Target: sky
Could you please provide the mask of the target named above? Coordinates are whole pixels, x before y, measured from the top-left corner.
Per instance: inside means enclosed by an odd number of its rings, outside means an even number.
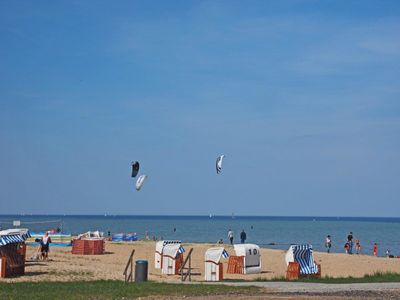
[[[398,217],[400,206],[400,1],[316,1],[312,0],[270,1],[13,1],[2,0],[0,8],[0,214],[82,214],[209,215],[326,216],[365,216]],[[141,191],[135,191],[135,179],[130,177],[130,161],[140,161],[140,174],[149,175]],[[220,153],[225,155],[222,174],[215,174],[215,160]]]

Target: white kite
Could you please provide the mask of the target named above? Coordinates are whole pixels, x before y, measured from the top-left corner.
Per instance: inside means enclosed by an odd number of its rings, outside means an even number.
[[[136,190],[139,191],[142,187],[144,183],[148,176],[146,175],[140,175],[136,182]]]
[[[226,155],[221,155],[217,158],[216,163],[216,170],[217,174],[220,174],[222,170],[222,163],[225,156]]]

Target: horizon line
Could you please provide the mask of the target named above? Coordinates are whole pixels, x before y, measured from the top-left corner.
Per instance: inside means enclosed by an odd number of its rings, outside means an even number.
[[[18,216],[22,217],[27,216],[43,216],[52,217],[50,216],[59,217],[87,216],[94,217],[211,217],[223,217],[234,218],[253,217],[257,217],[261,218],[265,217],[270,218],[375,218],[396,219],[400,219],[400,216],[395,217],[393,216],[329,216],[307,215],[242,215],[210,214],[186,214],[188,215],[182,214],[177,215],[169,214],[61,214],[57,213],[51,214],[45,214],[41,213],[37,214],[31,214],[21,213],[17,214],[9,213],[7,214],[0,214],[0,217],[7,216]]]

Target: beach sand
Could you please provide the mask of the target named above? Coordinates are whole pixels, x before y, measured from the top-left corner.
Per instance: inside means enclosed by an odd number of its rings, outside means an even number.
[[[64,281],[87,280],[124,280],[123,272],[132,249],[135,249],[134,260],[145,259],[149,264],[149,279],[154,281],[173,282],[180,282],[180,275],[161,275],[161,270],[154,268],[155,241],[139,241],[131,243],[106,243],[106,255],[71,255],[71,247],[51,247],[48,261],[27,261],[26,275],[16,278],[0,279],[3,282],[40,281]],[[359,277],[379,271],[384,272],[390,271],[399,273],[400,267],[400,258],[392,259],[367,255],[354,255],[314,252],[314,258],[322,267],[322,276],[341,277]],[[253,280],[264,277],[268,279],[285,276],[286,266],[284,257],[286,250],[261,249],[262,261],[262,273],[249,275],[226,274],[227,260],[223,258],[224,266],[224,279]],[[201,275],[192,276],[192,281],[204,281],[204,253],[209,248],[221,245],[203,244],[182,244],[187,252],[193,247],[192,265],[197,273],[201,273]],[[27,246],[27,260],[36,251],[36,247]],[[234,253],[232,245],[223,245],[230,254]]]

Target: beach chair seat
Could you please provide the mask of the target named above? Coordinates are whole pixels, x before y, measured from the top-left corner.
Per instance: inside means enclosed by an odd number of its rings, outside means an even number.
[[[229,274],[243,274],[244,272],[244,256],[235,256],[231,255],[233,256],[229,256],[227,272]]]

